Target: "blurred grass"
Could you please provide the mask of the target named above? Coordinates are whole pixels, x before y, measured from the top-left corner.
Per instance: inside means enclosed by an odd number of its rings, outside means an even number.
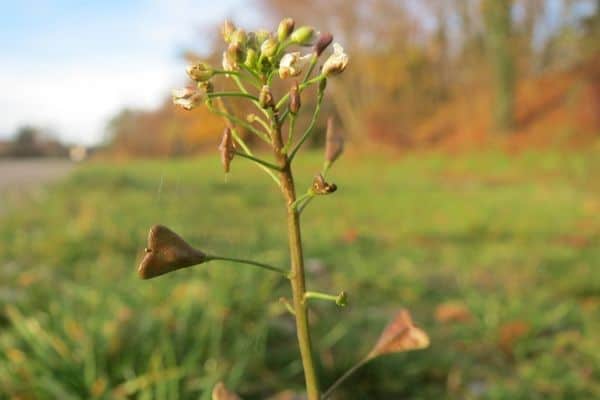
[[[370,363],[345,386],[339,398],[370,399],[412,398],[561,399],[600,398],[600,158],[598,152],[582,153],[524,153],[514,157],[493,153],[466,156],[416,155],[394,160],[383,157],[344,158],[329,176],[341,189],[333,196],[316,199],[307,210],[303,221],[310,289],[350,293],[350,306],[340,311],[328,303],[316,303],[312,317],[324,387],[367,351],[394,310],[404,305],[413,311],[414,319],[432,335],[430,350],[386,357]],[[63,182],[6,210],[0,218],[0,398],[103,398],[210,399],[209,390],[221,378],[249,399],[261,399],[286,388],[301,389],[302,379],[292,321],[277,300],[289,290],[276,275],[232,264],[216,263],[184,270],[152,281],[140,281],[135,273],[151,223],[163,223],[206,251],[256,259],[285,267],[287,261],[282,204],[270,179],[242,160],[236,160],[227,183],[215,157],[183,161],[142,161],[125,164],[93,163],[82,167]],[[298,188],[307,187],[320,165],[319,154],[300,159]],[[442,322],[434,316],[440,305],[454,304],[471,316],[464,321]]]

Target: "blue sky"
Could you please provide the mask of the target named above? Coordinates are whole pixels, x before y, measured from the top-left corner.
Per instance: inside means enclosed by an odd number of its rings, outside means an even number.
[[[171,88],[179,86],[185,81],[184,63],[177,55],[185,48],[201,49],[203,45],[200,32],[230,16],[237,21],[253,20],[257,14],[248,8],[249,3],[242,0],[195,1],[187,0],[78,1],[22,0],[3,3],[0,20],[0,138],[12,135],[17,127],[26,123],[50,128],[66,141],[90,144],[101,140],[107,120],[124,106],[137,107],[152,107],[158,105]]]

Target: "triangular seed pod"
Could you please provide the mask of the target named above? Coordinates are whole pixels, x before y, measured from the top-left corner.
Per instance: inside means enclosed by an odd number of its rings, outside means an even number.
[[[383,331],[374,347],[368,355],[368,360],[382,355],[400,352],[422,349],[428,347],[430,343],[427,333],[414,325],[410,314],[408,310],[401,309]]]
[[[159,225],[154,225],[150,230],[148,237],[148,247],[145,249],[146,253],[138,268],[138,273],[142,279],[149,279],[183,268],[203,263],[208,260],[207,256],[202,252],[193,248],[178,235],[165,226]]]
[[[344,139],[342,135],[335,129],[333,117],[329,117],[327,121],[326,139],[325,150],[325,160],[326,164],[330,165],[334,163],[337,158],[342,154],[344,146]]]

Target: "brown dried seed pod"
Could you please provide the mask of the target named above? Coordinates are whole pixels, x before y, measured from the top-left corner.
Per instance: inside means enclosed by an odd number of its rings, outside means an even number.
[[[427,333],[414,325],[410,314],[408,310],[401,309],[383,331],[374,347],[369,354],[367,358],[371,359],[382,355],[400,352],[422,349],[428,347],[430,343]]]
[[[331,184],[326,182],[321,174],[317,174],[314,178],[312,186],[312,190],[315,194],[322,195],[331,194],[337,190],[337,186],[331,182]]]
[[[138,268],[138,273],[142,279],[149,279],[183,268],[203,263],[208,260],[206,254],[194,248],[178,235],[165,226],[159,225],[154,225],[150,230],[148,237],[148,244],[145,250],[145,255]]]
[[[226,173],[230,172],[230,166],[231,162],[234,157],[235,153],[235,146],[233,140],[231,129],[228,127],[226,127],[223,133],[221,142],[218,148],[220,152],[222,164]]]
[[[326,163],[331,164],[336,161],[338,157],[342,154],[344,147],[344,139],[342,135],[335,129],[333,117],[329,117],[327,121],[326,139],[325,148],[325,159]]]
[[[289,107],[290,113],[295,114],[293,115],[297,114],[301,106],[301,100],[299,87],[297,82],[296,81],[290,90],[290,103]]]

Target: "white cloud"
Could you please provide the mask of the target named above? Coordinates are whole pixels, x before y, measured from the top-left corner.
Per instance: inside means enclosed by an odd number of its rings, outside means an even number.
[[[197,27],[219,21],[230,14],[231,7],[244,2],[237,0],[222,0],[215,2],[197,2],[189,0],[150,0],[134,15],[124,15],[116,8],[109,20],[80,21],[79,25],[67,26],[30,39],[43,53],[46,59],[33,61],[31,56],[17,57],[0,65],[0,134],[11,134],[22,124],[32,124],[53,128],[65,141],[90,144],[101,140],[107,121],[123,107],[144,108],[156,107],[169,92],[170,88],[179,86],[184,79],[183,62],[176,57],[176,49],[187,47],[199,42]],[[48,53],[58,55],[50,59]]]

